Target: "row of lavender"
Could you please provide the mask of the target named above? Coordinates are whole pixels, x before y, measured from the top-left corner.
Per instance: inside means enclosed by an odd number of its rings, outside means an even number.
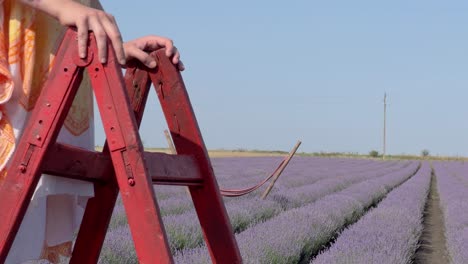
[[[395,162],[387,162],[352,159],[330,159],[316,158],[296,157],[291,162],[287,169],[283,174],[282,178],[289,180],[285,181],[281,181],[277,184],[287,187],[295,187],[312,183],[320,179],[327,178],[354,172],[361,172],[395,165]],[[280,157],[256,157],[252,158],[222,158],[214,159],[212,163],[218,181],[221,188],[240,188],[249,187],[258,182],[273,171],[283,158]],[[185,192],[181,187],[155,186],[158,201],[163,201],[169,198],[184,196]]]
[[[265,200],[261,200],[256,197],[252,197],[232,198],[226,199],[226,207],[235,233],[240,233],[248,227],[267,220],[285,211],[308,204],[324,196],[341,190],[349,186],[366,180],[384,175],[392,171],[399,170],[410,165],[406,163],[402,163],[388,168],[382,168],[376,171],[353,173],[345,176],[341,175],[333,178],[316,181],[314,184],[308,184],[304,186],[281,191],[273,192],[270,199]],[[171,247],[174,251],[178,251],[198,246],[202,244],[202,232],[196,219],[195,212],[192,210],[183,214],[177,215],[172,215],[164,217]],[[406,168],[411,171],[411,167]]]
[[[262,222],[295,208],[307,205],[329,194],[340,191],[371,179],[383,178],[386,174],[393,172],[399,172],[408,176],[415,170],[416,164],[407,162],[387,162],[363,160],[341,159],[295,158],[278,183],[269,200],[262,201],[251,197],[243,198],[227,199],[226,204],[235,232],[239,233]],[[158,200],[162,201],[161,206],[172,249],[178,251],[190,249],[201,245],[203,241],[201,231],[191,204],[183,188],[161,187],[157,186]],[[213,162],[216,173],[221,186],[229,186],[236,183],[236,178],[240,183],[236,186],[249,185],[256,182],[270,172],[281,159],[275,158],[238,158],[236,159],[218,159]],[[118,259],[118,263],[134,263],[136,258],[128,228],[126,224],[125,214],[122,206],[118,204],[115,211],[100,263],[115,263]],[[290,202],[285,205],[285,201],[299,201],[303,199],[304,203]],[[302,194],[292,199],[294,193]]]
[[[302,187],[294,188],[282,187],[278,193],[273,192],[271,200],[261,200],[251,197],[226,199],[227,209],[235,232],[239,233],[248,227],[271,218],[283,211],[312,202],[326,195],[343,189],[353,184],[381,176],[393,171],[397,171],[407,167],[411,171],[411,165],[407,162],[388,162],[357,160],[335,160],[338,166],[332,166],[327,159],[322,160],[326,167],[315,166],[319,169],[327,170],[327,174],[315,173],[306,167],[310,163],[316,162],[318,159],[297,159],[295,164],[290,164],[289,173],[297,171],[297,175],[283,175],[282,181],[286,182],[290,179],[306,178],[301,182],[313,182]],[[172,250],[176,251],[196,247],[203,243],[202,234],[193,209],[180,214],[175,214],[191,207],[191,202],[186,195],[176,195],[169,199],[163,199],[161,206],[165,224]],[[133,249],[124,237],[129,236],[123,207],[118,205],[111,223],[111,227],[104,250],[104,260],[117,254],[132,257]],[[346,166],[349,166],[348,174],[345,174]],[[309,177],[303,171],[308,171]],[[115,235],[121,239],[114,239]],[[282,185],[280,180],[277,185]],[[337,168],[331,171],[330,168]],[[328,174],[328,178],[323,176]],[[250,159],[242,159],[248,161]]]
[[[417,171],[419,164],[415,162],[405,167],[375,177],[371,177],[348,186],[336,192],[325,194],[313,202],[285,211],[270,219],[252,226],[236,235],[242,255],[246,263],[296,263],[307,260],[344,227],[354,222],[362,216],[368,208],[380,200],[392,189],[408,179]],[[194,249],[182,250],[176,254],[176,263],[210,263],[206,247],[199,247]]]
[[[296,207],[313,200],[322,193],[328,193],[337,190],[357,181],[365,179],[369,177],[375,177],[401,168],[408,165],[408,163],[400,162],[391,162],[387,163],[375,162],[365,164],[362,160],[338,160],[338,164],[331,172],[330,169],[329,159],[322,163],[317,163],[317,159],[298,159],[293,162],[277,184],[275,186],[272,193],[273,200],[280,203],[285,208]],[[226,175],[226,171],[230,171],[231,177],[227,180],[221,177],[219,180],[221,186],[235,186],[239,187],[239,183],[243,183],[243,187],[252,185],[268,174],[263,170],[259,170],[263,175],[256,174],[252,167],[257,166],[249,159],[237,159],[232,159],[233,166],[229,167],[227,162],[223,160],[226,168],[216,166],[215,169],[221,171],[220,175]],[[193,207],[189,198],[182,192],[183,195],[174,195],[169,199],[160,200],[160,205],[163,216],[180,214]],[[256,158],[255,161],[262,161],[260,165],[270,163],[270,170],[274,167],[275,163],[271,163],[271,159],[264,159]],[[244,203],[242,198],[228,198],[224,200],[228,204],[232,201]],[[259,196],[258,192],[242,197],[249,201]],[[319,188],[320,192],[311,191],[311,187]],[[242,167],[246,171],[251,172],[253,176],[249,175],[242,171]],[[232,169],[232,167],[237,167],[237,171]],[[311,167],[315,170],[307,169]],[[244,166],[241,162],[245,162]]]
[[[376,167],[389,166],[395,163],[384,163],[375,161],[346,159],[330,159],[303,157],[295,157],[291,162],[284,174],[284,178],[289,180],[281,182],[287,187],[295,187],[303,185],[325,177],[332,177],[350,172],[361,171],[367,167],[371,168]],[[225,186],[231,188],[244,187],[249,186],[270,173],[279,163],[281,159],[275,158],[234,158],[214,159],[213,166],[220,186]],[[314,168],[312,171],[308,168]]]
[[[467,175],[468,169],[468,164],[456,162],[448,163],[436,163],[433,165],[435,174],[437,178],[437,186],[439,194],[441,208],[444,215],[446,243],[447,249],[452,263],[468,263],[468,252],[466,248],[468,241],[468,191],[467,193],[468,181]]]
[[[329,159],[299,159],[293,161],[289,168],[280,179],[272,193],[274,200],[282,203],[284,207],[290,207],[294,205],[299,205],[304,197],[301,193],[309,194],[318,194],[308,190],[312,187],[320,187],[322,194],[328,190],[335,191],[344,186],[360,179],[356,177],[350,177],[347,175],[359,174],[359,178],[363,178],[378,174],[386,173],[386,171],[396,170],[409,164],[392,162],[384,163],[374,161],[371,163],[365,160],[337,160],[333,171],[329,171],[331,166]],[[240,182],[250,180],[249,186],[258,181],[267,174],[267,170],[273,168],[279,161],[273,158],[258,158],[246,159],[238,158],[236,159],[218,159],[214,162],[216,173],[220,175],[220,185],[225,186],[233,186],[236,179]],[[156,191],[163,216],[182,214],[193,207],[191,200],[188,198],[184,189],[179,187],[157,186]],[[118,226],[125,223],[125,215],[121,201],[119,199],[111,226]],[[287,184],[291,182],[300,183],[303,186],[290,192],[288,191],[296,185]],[[257,193],[244,197],[248,200],[254,199],[259,196]],[[226,199],[226,203],[230,203],[231,201],[242,202],[242,198]],[[227,183],[224,176],[228,172],[232,174]],[[305,166],[312,166],[314,170],[307,169]],[[314,197],[309,195],[309,201]],[[310,185],[319,182],[321,183],[316,185]],[[294,204],[290,206],[284,203]],[[323,162],[318,164],[317,160]],[[232,166],[228,165],[232,162]]]
[[[290,188],[287,187],[288,178],[282,178],[278,185],[276,192],[272,194],[272,198],[277,201],[280,201],[282,205],[288,209],[298,207],[316,200],[324,195],[339,191],[349,186],[371,178],[382,176],[391,172],[406,168],[411,163],[405,162],[389,162],[388,164],[384,163],[369,164],[358,167],[356,169],[344,170],[338,173],[331,175],[332,171],[328,171],[327,174],[323,174],[310,182],[305,182],[301,185],[296,187]]]
[[[428,195],[431,181],[431,169],[429,163],[424,163],[416,175],[399,187],[390,193],[375,209],[371,210],[359,221],[342,232],[336,241],[328,250],[323,252],[310,263],[316,264],[349,263],[411,263],[417,248],[419,239],[422,232],[422,227],[423,213]]]
[[[330,159],[307,159],[295,158],[272,192],[272,196],[280,203],[290,203],[298,205],[302,198],[301,193],[311,193],[309,188],[321,186],[322,193],[330,189],[335,191],[340,186],[346,186],[349,182],[358,180],[358,178],[347,176],[347,175],[359,174],[361,178],[377,173],[385,173],[389,170],[395,170],[409,164],[391,162],[383,163],[374,161],[345,159],[341,160],[335,160],[336,166],[330,165]],[[214,167],[219,182],[221,186],[240,187],[250,186],[257,182],[268,174],[270,170],[276,166],[280,159],[276,158],[223,158],[225,159],[214,159]],[[164,216],[181,214],[193,208],[193,204],[182,187],[161,186],[155,187],[162,215]],[[111,223],[111,227],[125,224],[125,214],[121,200],[118,200],[114,216]],[[225,199],[226,204],[232,201],[239,202],[245,205],[243,199],[249,200],[254,199],[260,195],[257,192],[242,198]],[[289,189],[301,184],[301,188],[296,189],[292,192],[296,197],[288,194]],[[305,166],[313,167],[314,170],[307,169]],[[312,186],[310,185],[320,181],[320,184]],[[346,176],[345,180],[339,179]],[[333,167],[333,171],[330,171],[330,167]],[[230,179],[225,175],[231,175]]]

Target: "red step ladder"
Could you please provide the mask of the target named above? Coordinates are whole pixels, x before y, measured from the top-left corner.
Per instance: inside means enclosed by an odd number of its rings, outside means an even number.
[[[119,190],[126,211],[139,262],[148,264],[173,262],[172,256],[154,192],[153,184],[189,186],[190,191],[213,263],[242,263],[241,258],[211,164],[181,75],[162,50],[153,53],[158,62],[157,69],[148,69],[136,62],[128,68],[124,80],[120,64],[116,63],[114,51],[109,45],[108,64],[101,64],[98,59],[95,39],[91,33],[87,59],[79,59],[77,52],[76,31],[68,29],[56,56],[56,62],[19,143],[0,190],[0,263],[4,263],[34,191],[42,173],[94,182],[95,196],[89,200],[75,244],[70,263],[97,263]],[[89,151],[58,143],[56,139],[79,86],[85,69],[88,71],[99,108],[107,140],[102,152]],[[144,152],[138,131],[151,84],[155,86],[178,155]]]

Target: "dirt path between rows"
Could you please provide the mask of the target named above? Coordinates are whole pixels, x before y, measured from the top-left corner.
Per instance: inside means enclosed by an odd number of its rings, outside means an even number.
[[[424,215],[423,226],[423,232],[420,241],[420,248],[416,251],[414,263],[419,264],[433,264],[450,263],[449,256],[446,246],[446,241],[444,232],[445,230],[444,220],[442,211],[440,207],[440,201],[437,186],[437,181],[436,176],[432,174],[430,189]]]

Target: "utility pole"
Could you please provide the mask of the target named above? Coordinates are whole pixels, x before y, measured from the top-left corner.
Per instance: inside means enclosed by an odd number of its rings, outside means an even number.
[[[387,99],[387,95],[385,92],[384,97],[384,117],[383,134],[383,158],[385,161],[386,155],[386,117]]]

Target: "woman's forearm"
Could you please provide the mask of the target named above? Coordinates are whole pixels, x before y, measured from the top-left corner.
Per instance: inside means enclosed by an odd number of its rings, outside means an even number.
[[[57,19],[59,19],[60,14],[60,10],[61,10],[68,7],[69,2],[74,2],[71,0],[18,0],[21,2],[34,8],[42,11]]]

